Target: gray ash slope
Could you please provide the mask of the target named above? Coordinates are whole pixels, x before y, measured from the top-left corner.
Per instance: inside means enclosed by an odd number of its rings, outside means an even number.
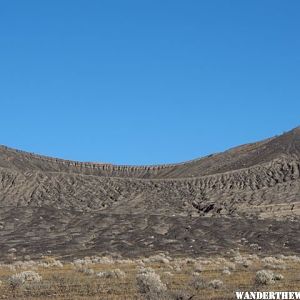
[[[259,142],[240,146],[221,153],[179,164],[151,166],[118,166],[110,164],[84,163],[51,158],[28,153],[0,146],[0,253],[12,247],[22,249],[24,253],[37,254],[50,250],[59,255],[83,255],[108,251],[115,251],[127,256],[163,250],[179,254],[209,254],[237,246],[249,248],[250,244],[257,243],[265,252],[300,252],[299,224],[300,206],[300,127],[287,133]],[[240,245],[240,238],[246,238],[246,245]]]

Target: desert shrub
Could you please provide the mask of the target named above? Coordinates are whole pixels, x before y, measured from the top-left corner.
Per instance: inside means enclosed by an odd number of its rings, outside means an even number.
[[[115,269],[113,270],[105,271],[97,273],[96,275],[97,277],[108,278],[124,278],[126,276],[124,271],[123,271],[119,269]]]
[[[284,270],[286,269],[286,265],[284,264],[264,264],[263,267],[269,269],[280,270]]]
[[[221,289],[223,286],[224,285],[222,281],[217,279],[213,280],[208,283],[208,287],[214,289]]]
[[[277,281],[284,279],[284,276],[281,274],[274,274],[273,279]]]
[[[16,254],[14,253],[9,253],[6,255],[6,259],[8,262],[12,262],[16,260],[17,258],[16,259]]]
[[[207,288],[207,283],[199,274],[195,273],[194,272],[193,277],[190,283],[190,284],[194,289],[199,290]]]
[[[91,264],[93,264],[92,260],[89,258],[85,258],[83,259],[75,259],[72,264],[76,267],[82,266],[85,265],[85,266]]]
[[[182,266],[177,263],[175,263],[173,268],[176,272],[180,272],[182,270]]]
[[[283,279],[284,278],[283,275],[279,274],[276,274],[271,271],[267,270],[261,270],[256,273],[255,282],[259,285],[266,285],[274,283],[274,281],[278,281]]]
[[[63,263],[62,265],[61,261],[54,259],[56,258],[49,257],[45,257],[43,261],[41,262],[40,262],[39,266],[46,268],[57,267],[61,267],[59,268],[63,267]]]
[[[136,265],[140,267],[144,267],[145,266],[145,262],[144,264],[143,260],[139,259],[137,260],[136,261]]]
[[[283,256],[283,259],[291,262],[299,263],[300,261],[300,257],[299,257],[295,255],[291,256]]]
[[[10,287],[14,290],[20,287],[24,284],[24,280],[21,278],[17,276],[11,276],[8,281]]]
[[[9,248],[7,252],[10,253],[15,253],[18,251],[14,248],[10,248],[10,250]]]
[[[195,263],[197,261],[193,258],[187,257],[189,258],[185,258],[184,260],[186,265],[190,265]]]
[[[224,265],[225,265],[225,268],[232,271],[236,269],[236,267],[235,263],[227,261],[226,261]]]
[[[182,290],[178,290],[176,291],[172,291],[170,292],[166,295],[165,300],[190,300],[194,297],[192,296],[187,292]]]
[[[155,270],[154,269],[150,267],[146,267],[145,269],[145,267],[141,267],[140,269],[139,267],[138,273],[141,274],[155,273]]]
[[[143,259],[143,262],[146,263],[160,263],[169,264],[170,262],[170,258],[168,257],[166,257],[166,255],[162,253],[163,254],[159,254],[151,256],[148,258]]]
[[[244,260],[243,260],[241,264],[243,267],[247,268],[251,266],[252,262],[246,259]]]
[[[257,272],[256,273],[255,282],[259,285],[268,285],[274,283],[274,276],[273,272],[266,270],[261,270]]]
[[[16,267],[15,266],[11,264],[7,264],[6,266],[10,271],[15,272],[16,271]]]
[[[228,255],[233,257],[240,256],[240,253],[238,248],[236,249],[230,249],[227,253]]]
[[[229,269],[227,268],[225,268],[222,272],[222,274],[227,275],[231,275],[231,273]]]
[[[284,262],[280,259],[275,257],[266,257],[262,259],[262,262],[268,264],[280,264]]]
[[[114,262],[118,264],[123,264],[130,265],[135,264],[135,261],[131,259],[118,259]]]
[[[204,269],[203,265],[199,262],[195,262],[194,267],[194,272],[198,272],[199,273],[203,271]]]
[[[257,254],[250,254],[249,256],[248,254],[248,259],[253,260],[259,260],[259,258]]]
[[[280,257],[276,258],[277,257],[266,257],[262,259],[262,261],[264,268],[275,269],[279,269],[283,270],[286,269],[285,261]]]
[[[43,279],[42,278],[37,272],[33,271],[23,271],[23,272],[15,274],[10,277],[8,281],[10,286],[14,289],[21,286],[26,283],[30,283],[39,282]]]
[[[235,263],[244,267],[247,268],[252,264],[252,262],[244,257],[240,256],[242,255],[239,255],[235,256],[233,260],[234,260]]]
[[[12,265],[16,268],[14,269],[28,269],[26,270],[30,269],[32,270],[37,268],[38,264],[35,262],[31,260],[27,261],[17,261]]]
[[[77,271],[86,275],[94,275],[94,273],[95,273],[93,269],[83,266],[80,266],[76,268]]]
[[[211,260],[200,257],[198,257],[195,261],[195,263],[201,263],[202,266],[203,264],[203,266],[211,264]]]
[[[261,250],[261,245],[260,247],[257,243],[253,243],[248,246],[253,250]]]
[[[163,299],[163,297],[166,297],[167,288],[166,286],[161,280],[159,275],[155,273],[153,269],[149,268],[145,269],[143,269],[137,274],[136,279],[137,284],[138,292],[142,294],[148,299]]]
[[[76,267],[77,266],[81,265],[85,265],[102,264],[113,264],[118,261],[116,259],[115,261],[112,257],[108,256],[101,256],[103,257],[97,256],[94,256],[90,257],[85,257],[81,259],[75,259],[72,264]]]
[[[100,257],[98,261],[98,263],[103,264],[114,264],[115,262],[113,258],[112,257],[104,256],[102,257]]]
[[[173,262],[173,269],[178,272],[179,272],[184,268],[185,268],[189,261],[188,261],[185,259],[175,259]],[[195,263],[195,262],[196,261],[192,262]]]

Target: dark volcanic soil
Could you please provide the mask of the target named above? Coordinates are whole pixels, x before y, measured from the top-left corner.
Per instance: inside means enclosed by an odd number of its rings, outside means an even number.
[[[19,253],[36,254],[44,253],[49,250],[58,255],[75,256],[111,251],[127,256],[136,256],[162,250],[181,255],[207,255],[232,248],[239,247],[247,251],[282,253],[300,253],[299,219],[300,213],[300,127],[285,134],[257,143],[245,145],[217,154],[180,164],[152,166],[118,166],[107,164],[83,163],[50,158],[15,150],[2,146],[0,150],[0,253],[3,258],[8,249],[14,247]]]

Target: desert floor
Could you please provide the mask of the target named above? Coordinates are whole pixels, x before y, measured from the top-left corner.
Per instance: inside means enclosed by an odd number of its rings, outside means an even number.
[[[46,256],[34,261],[27,255],[23,261],[2,262],[0,266],[0,299],[68,299],[72,300],[83,299],[208,299],[235,299],[235,291],[300,291],[300,257],[293,255],[277,255],[270,257],[264,257],[253,254],[241,253],[237,250],[232,250],[219,256],[190,258],[186,257],[171,257],[166,253],[161,253],[145,258],[129,259],[111,256],[100,256],[86,257],[67,262],[61,261],[57,258]],[[9,259],[13,259],[14,254],[12,252]]]

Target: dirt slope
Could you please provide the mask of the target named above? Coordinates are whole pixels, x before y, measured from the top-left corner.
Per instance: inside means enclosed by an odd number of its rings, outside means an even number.
[[[127,255],[131,253],[138,255],[144,248],[156,250],[168,249],[177,253],[184,251],[208,253],[214,249],[233,247],[243,235],[253,241],[258,233],[263,236],[262,249],[268,251],[281,249],[295,252],[299,251],[299,241],[286,239],[297,235],[299,228],[300,204],[300,127],[282,135],[259,142],[240,146],[221,153],[179,164],[151,166],[120,166],[109,164],[83,163],[51,158],[28,153],[0,146],[0,202],[2,208],[0,214],[0,249],[3,254],[9,247],[21,248],[34,253],[41,253],[50,248],[58,253],[73,254],[71,248],[75,247],[75,252],[109,251],[113,249]],[[275,240],[283,239],[278,246],[274,246]],[[269,228],[277,228],[279,223],[282,229],[273,231]],[[208,237],[204,246],[202,241],[204,236]],[[283,238],[278,237],[284,232],[288,234]],[[224,232],[220,235],[221,226]],[[241,232],[235,227],[240,226]]]

